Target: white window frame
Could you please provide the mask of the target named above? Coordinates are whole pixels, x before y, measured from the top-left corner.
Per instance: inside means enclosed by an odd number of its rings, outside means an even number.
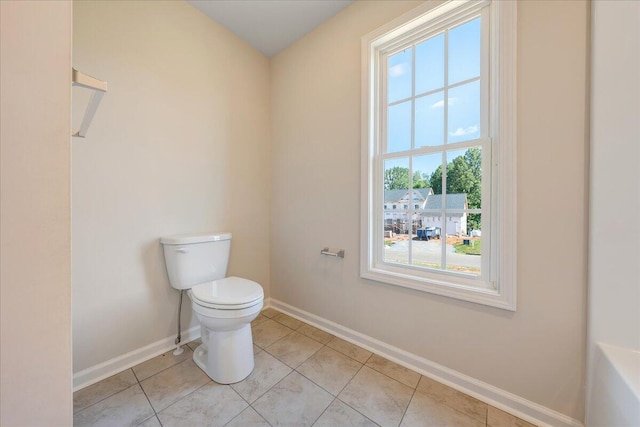
[[[517,43],[516,18],[517,2],[482,0],[430,0],[417,8],[367,35],[362,38],[362,127],[361,238],[361,277],[372,280],[513,311],[516,311],[516,205],[516,49]],[[382,178],[384,172],[379,165],[382,146],[380,118],[385,105],[380,101],[385,73],[381,58],[390,46],[399,46],[444,21],[486,7],[490,24],[488,41],[490,55],[488,85],[489,106],[488,133],[491,149],[483,152],[483,172],[485,160],[490,163],[491,178],[483,180],[483,197],[487,187],[491,196],[490,201],[483,200],[483,225],[487,214],[490,222],[490,236],[485,236],[490,243],[488,262],[482,264],[484,286],[478,286],[476,281],[466,279],[461,275],[422,269],[383,262],[382,247],[384,237],[378,226],[384,222]]]

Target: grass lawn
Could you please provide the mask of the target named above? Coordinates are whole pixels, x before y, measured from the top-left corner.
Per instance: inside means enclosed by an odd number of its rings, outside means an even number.
[[[461,253],[469,255],[481,255],[481,240],[471,240],[469,245],[465,245],[462,243],[455,244],[454,247],[456,253]]]

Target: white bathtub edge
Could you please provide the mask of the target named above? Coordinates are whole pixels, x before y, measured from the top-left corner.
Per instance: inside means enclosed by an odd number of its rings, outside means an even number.
[[[620,377],[640,402],[640,351],[635,351],[630,349],[622,348],[598,342],[598,346],[609,361]]]

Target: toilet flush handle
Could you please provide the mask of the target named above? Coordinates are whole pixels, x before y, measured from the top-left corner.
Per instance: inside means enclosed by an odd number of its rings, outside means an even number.
[[[181,253],[187,253],[187,249],[185,248],[176,248],[175,251]]]

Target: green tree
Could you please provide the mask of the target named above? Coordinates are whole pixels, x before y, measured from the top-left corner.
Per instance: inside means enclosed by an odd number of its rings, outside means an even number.
[[[424,188],[428,187],[428,180],[426,176],[426,174],[423,174],[419,171],[415,171],[413,175],[413,188]]]
[[[430,186],[435,194],[442,194],[442,166],[438,166],[434,172],[431,175],[429,179]]]
[[[470,148],[462,155],[455,158],[447,164],[447,193],[466,193],[469,208],[476,209],[481,207],[482,167],[482,156],[480,148]],[[433,188],[434,194],[442,194],[442,167],[440,166],[428,177],[429,185]],[[467,224],[469,230],[477,229],[481,229],[481,221],[480,214],[469,214]]]
[[[384,179],[384,189],[389,190],[408,189],[409,183],[409,170],[410,169],[398,166],[396,166],[389,169],[385,170]]]
[[[385,170],[384,179],[384,189],[386,190],[409,189],[409,169],[400,166],[396,166],[389,169]],[[427,177],[419,171],[415,171],[412,178],[413,180],[413,188],[424,188],[428,187]]]

